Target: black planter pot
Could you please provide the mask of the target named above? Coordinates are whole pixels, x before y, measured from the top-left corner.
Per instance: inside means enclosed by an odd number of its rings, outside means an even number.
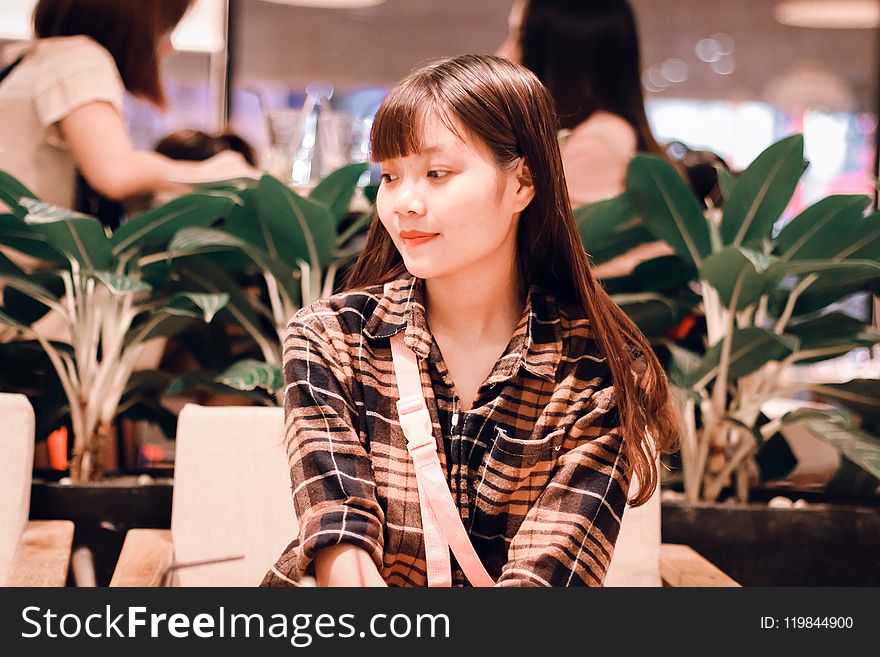
[[[155,479],[148,483],[138,483],[138,477],[121,477],[109,477],[102,481],[88,484],[66,485],[53,481],[34,479],[31,489],[30,518],[35,520],[52,519],[72,520],[75,524],[73,547],[88,547],[94,558],[96,582],[98,586],[108,586],[127,531],[133,528],[170,528],[173,486],[171,479]],[[68,584],[74,585],[70,574]]]
[[[773,508],[761,503],[694,503],[664,499],[662,505],[662,536],[664,542],[688,544],[744,586],[879,586],[880,580],[880,507],[814,503],[804,508]]]

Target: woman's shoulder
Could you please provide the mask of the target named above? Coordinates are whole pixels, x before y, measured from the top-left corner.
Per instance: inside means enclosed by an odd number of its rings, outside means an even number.
[[[74,68],[103,68],[116,71],[116,64],[110,52],[95,40],[85,35],[45,38],[36,40],[33,45],[33,57],[35,62],[61,66],[65,71]]]
[[[332,334],[341,337],[362,333],[378,305],[383,293],[381,284],[353,290],[347,290],[315,301],[298,310],[288,324],[288,333],[306,330],[328,339]]]
[[[621,116],[606,111],[600,111],[593,114],[587,119],[573,129],[567,138],[564,145],[565,151],[575,155],[581,150],[586,149],[592,151],[595,145],[599,145],[624,154],[633,155],[637,149],[637,134],[632,125]]]

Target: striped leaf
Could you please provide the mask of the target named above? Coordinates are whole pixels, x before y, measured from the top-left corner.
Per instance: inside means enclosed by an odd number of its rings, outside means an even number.
[[[237,362],[218,376],[216,381],[237,390],[250,391],[260,387],[273,394],[283,386],[283,378],[281,370],[277,366],[267,363],[250,359],[246,359]]]
[[[110,272],[93,272],[92,276],[103,284],[115,295],[123,295],[144,292],[148,292],[152,290],[152,286],[142,280],[131,277],[117,275]]]
[[[229,299],[229,294],[223,293],[180,292],[173,295],[168,304],[163,311],[173,315],[186,316],[202,319],[207,323],[211,322],[216,313],[224,307]]]
[[[103,226],[96,218],[71,211],[67,209],[29,199],[22,199],[22,205],[29,211],[24,221],[35,233],[40,235],[56,250],[64,254],[68,259],[77,261],[82,268],[88,271],[109,270],[112,260],[110,243],[105,234]]]

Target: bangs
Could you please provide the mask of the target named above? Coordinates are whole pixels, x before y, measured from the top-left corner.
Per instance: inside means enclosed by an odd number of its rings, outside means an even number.
[[[411,78],[390,93],[383,102],[375,115],[370,138],[371,158],[375,163],[420,153],[422,149],[426,123],[432,119],[437,119],[461,141],[464,142],[460,122],[448,104],[439,99],[430,86],[430,82],[422,78]]]

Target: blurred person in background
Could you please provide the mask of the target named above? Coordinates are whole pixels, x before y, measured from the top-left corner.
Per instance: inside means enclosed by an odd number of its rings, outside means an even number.
[[[257,167],[258,163],[256,152],[252,145],[239,135],[231,132],[209,133],[200,130],[190,129],[181,129],[168,134],[157,143],[154,151],[174,160],[189,161],[205,161],[216,155],[225,151],[233,151],[239,153],[250,166]]]
[[[556,103],[562,130],[561,139],[562,156],[571,199],[575,206],[615,196],[623,191],[627,164],[637,152],[651,152],[665,157],[665,151],[652,135],[647,118],[642,88],[638,33],[632,9],[626,0],[517,0],[512,7],[509,21],[510,35],[498,53],[522,64],[534,72],[550,91]]]
[[[160,60],[173,51],[169,37],[195,0],[39,0],[33,14],[35,41],[9,47],[3,54],[0,88],[0,168],[19,179],[44,201],[94,214],[111,227],[118,223],[122,213],[110,203],[146,197],[161,192],[185,192],[190,188],[178,181],[198,181],[252,174],[253,169],[238,152],[224,151],[200,163],[175,161],[157,153],[134,150],[122,115],[125,90],[163,110],[168,104],[160,79]]]
[[[561,128],[560,137],[562,160],[571,202],[576,207],[618,195],[624,191],[627,165],[637,152],[647,152],[666,158],[665,150],[652,135],[647,117],[641,81],[639,38],[633,10],[626,0],[516,0],[511,8],[508,37],[497,53],[518,62],[533,71],[549,90],[556,103]],[[626,275],[641,261],[672,252],[663,242],[653,242],[639,247],[596,268],[595,275],[602,278]]]

